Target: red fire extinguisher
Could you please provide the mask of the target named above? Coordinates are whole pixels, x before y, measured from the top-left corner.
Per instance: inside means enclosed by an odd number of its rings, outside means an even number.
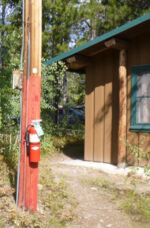
[[[27,129],[27,135],[26,139],[27,141],[27,150],[30,160],[30,162],[39,162],[40,160],[40,140],[37,134],[37,132],[34,127],[35,126],[29,125]]]

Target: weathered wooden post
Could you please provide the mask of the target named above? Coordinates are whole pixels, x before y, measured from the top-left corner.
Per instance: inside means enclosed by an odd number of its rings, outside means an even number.
[[[127,112],[127,78],[126,59],[126,51],[125,49],[121,49],[119,55],[119,120],[118,143],[118,166],[123,167],[125,167],[126,159],[126,148],[125,144],[126,140],[126,130]]]
[[[127,65],[126,55],[126,51],[128,47],[128,42],[126,41],[115,38],[114,38],[105,42],[105,46],[108,48],[113,48],[117,50],[119,50],[119,92],[119,115],[118,134],[118,166],[123,167],[125,167],[126,159],[126,148],[125,144],[126,140],[126,136],[127,128],[126,130],[127,118],[127,68],[126,63]]]
[[[27,209],[31,211],[35,211],[37,207],[37,198],[38,176],[38,163],[31,163],[27,154],[26,142],[25,138],[27,127],[31,122],[33,120],[40,119],[40,107],[41,85],[41,36],[42,28],[41,30],[42,6],[42,0],[25,0],[25,24],[24,22],[25,30],[25,40],[24,45],[25,49],[24,54],[24,62],[23,85],[22,110],[21,143],[21,150],[20,167],[18,199],[17,203],[19,207]]]

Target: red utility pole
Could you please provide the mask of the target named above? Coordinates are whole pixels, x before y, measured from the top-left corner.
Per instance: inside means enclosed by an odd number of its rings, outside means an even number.
[[[29,155],[27,155],[27,148],[25,139],[27,127],[32,122],[30,121],[40,119],[40,109],[41,87],[41,38],[42,28],[41,24],[42,18],[42,0],[25,0],[25,21],[24,26],[25,30],[25,34],[24,49],[25,47],[24,56],[24,62],[23,85],[22,105],[21,136],[21,148],[20,165],[19,178],[18,197],[18,201],[17,203],[19,207],[27,209],[31,211],[36,211],[37,206],[38,172],[38,163],[31,163],[29,159]]]

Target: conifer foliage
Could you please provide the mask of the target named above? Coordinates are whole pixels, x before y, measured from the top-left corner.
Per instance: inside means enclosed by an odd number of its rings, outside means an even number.
[[[150,12],[150,0],[62,0],[42,0],[42,7],[43,14],[42,25],[42,54],[45,59],[49,59],[72,48],[84,43],[91,39],[121,25],[138,17],[146,13]],[[12,90],[12,71],[19,68],[22,36],[22,0],[0,0],[0,128],[5,123],[6,125],[7,115],[19,115],[19,106],[15,105],[19,102],[18,92]],[[55,81],[52,82],[54,87],[53,92],[58,94],[58,88],[60,88],[60,76],[56,76]],[[72,79],[67,84],[68,78],[66,75],[63,86],[64,91],[67,91],[64,86],[69,86],[68,91],[72,88],[71,82],[74,83]],[[74,87],[74,92],[78,97],[78,91],[84,89],[84,88],[80,83],[76,92]],[[72,105],[75,103],[71,97],[70,102],[72,99]],[[53,98],[58,96],[53,94]],[[68,96],[66,100],[70,100]]]

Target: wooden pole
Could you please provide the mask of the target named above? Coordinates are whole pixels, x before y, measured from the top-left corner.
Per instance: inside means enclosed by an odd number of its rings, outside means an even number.
[[[25,133],[26,131],[26,115],[27,97],[27,65],[28,67],[27,60],[27,47],[29,30],[30,26],[30,23],[29,18],[30,20],[29,13],[29,0],[27,0],[25,1],[24,10],[25,16],[24,21],[25,19],[24,26],[25,31],[24,34],[24,62],[23,81],[23,85],[22,100],[22,104],[21,123],[21,148],[20,165],[20,169],[19,173],[20,173],[19,178],[19,182],[18,201],[18,206],[22,208],[24,207],[25,197],[24,195],[25,191],[25,175],[26,153]]]
[[[119,60],[119,130],[118,149],[118,166],[123,167],[125,166],[126,160],[126,147],[124,143],[126,142],[126,130],[127,112],[127,78],[126,59],[126,51],[127,50],[123,49],[120,51]]]
[[[18,202],[18,206],[27,209],[31,211],[35,211],[37,207],[37,197],[38,175],[38,163],[30,163],[29,158],[27,154],[25,136],[27,127],[31,122],[33,120],[40,119],[40,108],[41,86],[41,35],[42,29],[41,31],[42,5],[42,0],[25,0],[25,41],[24,64],[23,90],[22,107],[22,122],[21,145],[21,153],[20,172],[19,185]]]

